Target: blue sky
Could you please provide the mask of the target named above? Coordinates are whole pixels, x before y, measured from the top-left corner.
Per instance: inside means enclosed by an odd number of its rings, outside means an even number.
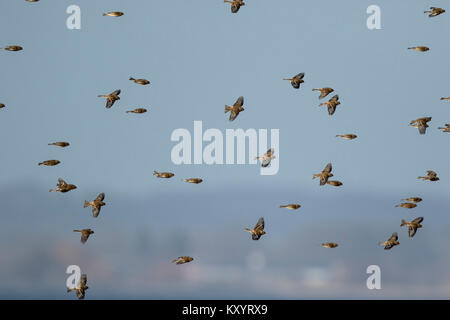
[[[366,251],[374,254],[375,263],[389,263],[383,250],[375,245],[395,231],[405,238],[406,231],[399,228],[400,219],[424,215],[426,226],[414,239],[401,239],[401,245],[390,252],[398,264],[408,265],[417,250],[431,251],[433,238],[448,239],[445,227],[448,223],[446,197],[449,186],[447,135],[435,129],[449,121],[449,105],[438,98],[450,95],[448,80],[450,43],[444,37],[450,26],[449,13],[430,19],[423,13],[431,4],[427,1],[397,1],[393,3],[366,1],[285,1],[249,0],[236,15],[220,0],[146,2],[142,1],[45,1],[36,3],[8,0],[0,2],[1,46],[22,45],[23,52],[0,52],[0,101],[8,106],[0,111],[2,203],[13,203],[2,212],[2,224],[9,228],[3,236],[9,260],[0,266],[2,274],[12,272],[12,284],[21,282],[16,266],[33,262],[32,248],[40,243],[52,243],[52,248],[41,247],[51,259],[35,259],[42,269],[62,274],[37,275],[42,291],[33,291],[36,284],[23,282],[16,297],[67,297],[56,285],[64,286],[64,263],[78,263],[74,256],[87,265],[89,277],[103,274],[91,259],[96,256],[112,272],[98,281],[96,298],[106,296],[105,284],[119,274],[124,278],[124,297],[208,297],[221,285],[223,262],[217,259],[214,247],[199,249],[201,242],[209,242],[233,257],[227,272],[234,275],[223,296],[308,298],[308,290],[293,291],[287,284],[334,265],[343,265],[342,269],[361,271],[361,283],[343,276],[335,282],[323,276],[324,286],[315,287],[315,297],[355,297],[353,285],[363,287],[356,297],[371,297],[365,288]],[[280,129],[280,172],[274,176],[260,176],[258,166],[217,166],[195,165],[175,166],[170,160],[172,130],[183,127],[193,132],[193,120],[202,120],[204,128]],[[268,279],[267,286],[279,285],[278,291],[271,291],[257,281],[244,292],[237,283],[250,276],[240,269],[253,251],[266,255],[293,247],[276,258],[280,265],[286,265],[286,278],[276,278],[282,267],[269,263],[261,270]],[[412,272],[391,276],[391,291],[383,289],[379,297],[410,297],[410,286],[417,286],[420,298],[432,291],[440,297],[448,297],[450,281],[443,273],[439,289],[429,282],[419,283]],[[147,270],[142,265],[166,267],[166,263],[189,250],[198,260],[210,259],[172,272],[187,272],[185,288],[165,286],[165,277]],[[301,245],[302,252],[295,252],[295,241],[307,241],[313,229],[322,234],[331,231],[342,242],[341,251],[326,251]],[[132,276],[150,273],[166,291],[145,296],[151,285],[134,279],[117,257],[126,252],[128,261],[154,255],[156,260],[143,260]],[[333,86],[342,103],[330,118],[311,88]],[[251,243],[242,228],[253,225],[259,216],[265,216],[272,234],[258,243]],[[311,175],[320,171],[330,161],[336,178],[345,184],[342,188],[320,187]],[[107,194],[102,220],[93,221],[82,202],[102,192]],[[82,249],[70,230],[88,226],[103,230]],[[81,7],[81,30],[66,29],[66,8],[73,3]],[[245,111],[231,124],[222,106],[233,103],[240,94],[245,97]],[[374,3],[380,5],[382,30],[368,30],[366,8]],[[80,188],[66,195],[48,194],[60,176]],[[394,207],[400,199],[417,194],[426,200],[411,212]],[[373,231],[368,245],[346,250],[346,244],[361,241],[355,232],[365,226]],[[424,116],[434,117],[425,136],[408,125],[411,120]],[[121,88],[121,99],[109,110],[97,95],[111,92]],[[449,266],[448,258],[432,253],[419,272],[433,266]],[[296,91],[283,78],[305,71],[305,83]],[[416,178],[432,168],[442,179],[436,183],[420,182]],[[302,208],[293,214],[278,211],[279,204],[301,202]],[[176,177],[164,182],[152,176],[153,170],[174,172]],[[55,167],[37,167],[38,161],[58,158],[62,163]],[[135,238],[152,245],[130,254]],[[151,86],[139,86],[128,80],[129,76],[151,80]],[[180,178],[203,177],[203,185],[183,184]],[[335,134],[356,133],[359,137],[353,141],[337,140]],[[46,144],[55,141],[69,141],[71,146],[63,150]],[[296,255],[326,255],[309,264]],[[432,48],[424,54],[406,49],[420,44]],[[126,14],[119,18],[103,17],[101,13],[118,10]],[[140,116],[124,112],[141,106],[150,111]],[[111,235],[118,227],[124,230],[123,245]],[[448,251],[441,241],[433,252]],[[195,272],[212,275],[203,282]],[[353,259],[342,259],[338,252],[347,252]],[[190,239],[182,248],[183,234]],[[6,289],[0,288],[0,295],[8,297]],[[432,5],[446,7],[442,0]]]

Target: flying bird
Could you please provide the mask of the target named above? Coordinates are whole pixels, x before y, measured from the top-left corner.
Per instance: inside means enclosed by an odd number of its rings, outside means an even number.
[[[240,0],[224,0],[224,3],[228,3],[231,4],[231,12],[233,13],[237,13],[239,10],[241,6],[245,6],[245,5],[244,1]]]
[[[103,17],[104,16],[119,17],[123,15],[124,15],[124,13],[119,11],[112,11],[114,12],[103,13]]]
[[[178,257],[178,258],[172,261],[172,263],[176,263],[178,266],[178,264],[182,264],[190,262],[194,260],[192,257],[186,256],[181,256],[183,257]]]
[[[424,13],[431,13],[428,15],[431,19],[431,17],[435,17],[443,13],[445,13],[445,10],[441,8],[435,7],[430,7],[430,11],[424,11]]]
[[[413,203],[405,202],[407,203],[402,203],[395,206],[396,207],[408,208],[409,209],[417,207],[417,205]]]
[[[414,50],[420,52],[425,52],[429,50],[429,48],[425,46],[417,46],[413,47],[409,47],[408,49],[410,50]]]
[[[137,108],[133,110],[126,111],[126,113],[132,113],[139,114],[146,113],[147,111],[147,109],[143,108]]]
[[[450,132],[450,124],[445,124],[445,127],[438,127],[438,129],[443,131],[444,132]]]
[[[353,134],[342,134],[340,135],[336,135],[336,137],[340,137],[346,140],[352,140],[357,138],[357,135]]]
[[[379,242],[379,245],[383,245],[386,247],[383,249],[388,250],[395,246],[400,244],[398,240],[398,236],[397,232],[394,232],[390,238],[386,241],[382,242]]]
[[[38,163],[39,167],[41,165],[50,166],[54,166],[59,164],[61,162],[58,160],[48,160]]]
[[[67,292],[75,291],[78,298],[79,299],[84,299],[85,297],[85,291],[89,288],[87,285],[87,276],[86,274],[82,274],[80,280],[80,282],[73,288],[67,288]]]
[[[326,182],[328,184],[332,186],[338,187],[343,185],[343,183],[337,180],[330,180]]]
[[[252,239],[255,240],[259,240],[262,235],[266,234],[266,232],[264,230],[264,218],[260,217],[258,221],[253,229],[245,228],[243,229],[251,233]]]
[[[10,45],[12,46],[5,47],[0,49],[3,49],[9,51],[19,51],[23,50],[23,47],[15,45]]]
[[[338,247],[338,244],[337,243],[329,242],[328,243],[324,243],[320,245],[323,247],[328,248],[334,248]]]
[[[174,176],[174,174],[169,172],[159,172],[155,171],[154,170],[153,175],[157,176],[157,178],[170,178]]]
[[[103,201],[105,197],[105,195],[104,193],[100,193],[97,197],[97,198],[92,201],[86,201],[85,199],[84,205],[83,207],[85,208],[89,206],[92,206],[92,209],[93,217],[97,218],[100,212],[101,208],[101,207],[107,205]]]
[[[54,143],[50,143],[47,145],[52,145],[57,146],[62,148],[66,147],[70,145],[68,142],[52,142]]]
[[[328,109],[328,112],[330,116],[334,114],[338,105],[340,105],[339,96],[336,94],[328,101],[324,103],[322,103],[318,106],[322,106],[326,105]]]
[[[26,0],[24,1],[31,2],[37,2],[40,0]]]
[[[416,233],[417,229],[422,228],[422,225],[420,224],[423,220],[425,218],[421,217],[420,217],[415,219],[410,222],[408,222],[403,219],[401,221],[401,225],[399,226],[407,226],[408,228],[408,236],[412,238]]]
[[[274,148],[272,148],[268,150],[264,155],[255,157],[255,160],[261,160],[261,166],[263,167],[268,167],[272,159],[275,159],[274,152],[275,151]]]
[[[450,101],[450,97],[441,97],[440,100],[443,100]]]
[[[300,208],[302,206],[299,204],[289,204],[287,205],[280,205],[280,208],[286,208],[292,210],[296,210]]]
[[[5,104],[1,103],[0,104],[0,109],[5,108]]]
[[[440,180],[438,176],[437,177],[437,173],[431,170],[428,170],[427,172],[427,176],[425,177],[419,176],[418,179],[433,181],[437,181]]]
[[[50,192],[58,192],[65,193],[77,188],[78,187],[72,184],[67,184],[63,179],[59,178],[58,180],[57,187],[56,189],[50,189]]]
[[[409,197],[411,198],[401,199],[402,201],[406,201],[414,203],[418,203],[422,201],[423,199],[419,197]]]
[[[150,81],[149,81],[145,79],[136,79],[132,77],[130,77],[129,80],[133,81],[137,84],[143,85],[147,85],[150,84]]]
[[[119,93],[120,95],[121,91],[120,89],[106,95],[98,95],[98,97],[106,98],[106,108],[111,108],[113,105],[115,101],[120,100]]]
[[[431,121],[432,117],[423,117],[415,120],[413,120],[410,122],[410,126],[411,126],[418,129],[420,134],[425,134],[426,132],[426,128],[428,128],[429,127],[427,123]]]
[[[225,105],[225,114],[230,111],[230,114],[229,121],[234,121],[239,114],[239,113],[245,110],[242,106],[243,106],[244,102],[244,97],[242,96],[240,96],[232,106]]]
[[[195,184],[199,184],[199,183],[203,182],[203,180],[199,178],[190,178],[188,179],[183,179],[184,182]]]
[[[324,168],[320,174],[315,174],[313,175],[313,179],[320,177],[320,185],[322,186],[326,184],[328,180],[328,178],[333,177],[333,174],[331,173],[332,169],[332,164],[330,163],[328,163],[325,168]]]
[[[80,230],[73,230],[73,232],[80,232],[81,234],[81,243],[86,243],[88,239],[91,234],[94,234],[94,231],[90,229],[84,229]]]
[[[305,75],[304,73],[300,73],[291,78],[286,78],[282,80],[285,80],[290,81],[291,84],[293,88],[298,89],[299,89],[301,84],[305,82],[304,81],[303,79]]]
[[[329,94],[333,92],[335,90],[332,88],[326,87],[324,88],[312,89],[312,91],[318,91],[322,94],[319,95],[319,100],[324,98]]]

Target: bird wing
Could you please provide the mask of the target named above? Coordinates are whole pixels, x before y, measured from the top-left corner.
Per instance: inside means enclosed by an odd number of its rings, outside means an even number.
[[[94,219],[95,218],[97,218],[100,212],[101,207],[97,206],[92,206],[92,211]]]
[[[82,274],[80,280],[80,287],[86,286],[87,284],[87,276],[86,274]]]
[[[274,151],[274,148],[270,148],[266,153],[265,155],[268,157],[271,157],[274,153],[275,149]]]
[[[234,2],[231,6],[231,12],[233,13],[237,13],[239,11],[240,7],[241,6],[235,3]]]
[[[397,232],[394,232],[390,238],[389,237],[388,242],[398,241],[396,240],[398,240],[398,236]]]
[[[236,101],[233,106],[234,107],[242,107],[242,106],[244,103],[244,97],[242,96],[240,96]]]
[[[425,123],[427,122],[420,121],[419,123],[418,121],[418,129],[420,134],[425,134],[426,132],[426,128],[429,126]]]
[[[82,244],[86,243],[89,237],[89,233],[83,232],[81,234],[81,243],[84,243]]]
[[[417,225],[412,225],[408,227],[408,233],[409,237],[413,237],[415,234],[417,230]]]
[[[119,89],[115,91],[110,94],[115,96],[119,95],[121,92],[121,90]]]
[[[103,201],[105,196],[105,194],[104,193],[100,193],[95,200],[99,201]]]
[[[78,289],[77,291],[76,289],[76,294],[78,299],[84,299],[85,297],[85,290],[83,289]]]
[[[324,98],[330,93],[334,91],[334,90],[330,88],[326,88],[322,91],[321,92],[321,93],[319,97],[319,99],[323,99]]]
[[[229,121],[231,121],[235,120],[239,113],[234,111],[234,109],[232,109],[230,113]]]
[[[62,187],[67,186],[67,184],[63,179],[59,178],[58,181],[58,182],[57,186]]]
[[[333,115],[334,114],[336,109],[336,105],[334,104],[328,104],[327,108],[328,110],[329,115]]]
[[[115,99],[111,97],[108,96],[106,100],[106,108],[111,108],[113,105],[115,101]]]
[[[255,231],[259,230],[263,230],[264,228],[264,218],[263,217],[259,218],[259,219],[254,228]]]
[[[294,79],[299,79],[300,80],[304,78],[305,74],[304,73],[301,73],[297,74],[295,77],[294,75]]]
[[[295,81],[297,80],[295,79],[291,81],[291,85],[296,89],[299,89],[300,87],[300,83],[299,81]]]
[[[415,224],[416,225],[421,223],[424,219],[423,217],[419,217],[417,218],[412,221],[411,220],[411,224]]]
[[[330,163],[329,162],[323,170],[323,172],[331,173],[332,169],[332,164]]]
[[[270,166],[268,165],[271,163],[271,159],[270,157],[267,157],[263,158],[261,166],[264,167]]]
[[[437,173],[431,170],[428,170],[427,173],[428,176],[432,178],[433,178],[437,177]]]

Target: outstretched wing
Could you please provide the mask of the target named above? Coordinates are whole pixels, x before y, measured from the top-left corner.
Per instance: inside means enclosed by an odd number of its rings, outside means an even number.
[[[106,108],[111,108],[113,105],[115,101],[115,99],[109,96],[108,96],[106,100]]]
[[[231,5],[231,12],[233,13],[237,13],[239,11],[240,7],[241,6],[234,3]]]
[[[393,242],[398,240],[398,236],[397,232],[394,232],[390,238],[388,240],[389,242]]]
[[[57,186],[62,187],[68,186],[67,185],[67,184],[63,179],[59,178],[58,181],[58,182]]]
[[[417,229],[417,225],[412,225],[408,227],[408,233],[409,237],[413,237],[416,233]]]
[[[264,219],[262,216],[258,221],[254,228],[255,231],[260,230],[264,230]]]
[[[115,96],[119,95],[121,92],[121,90],[119,89],[115,91],[110,94]]]
[[[437,173],[431,170],[429,170],[428,169],[427,174],[430,178],[434,178],[437,177]]]
[[[97,218],[100,212],[101,207],[93,206],[92,209],[93,217],[96,218]]]
[[[304,73],[301,73],[297,74],[295,77],[294,75],[294,79],[296,79],[300,80],[304,78],[305,74]]]
[[[236,101],[233,106],[236,107],[242,107],[244,103],[244,97],[242,96],[240,96]]]
[[[332,164],[330,163],[328,163],[324,169],[323,172],[331,173],[332,169]]]
[[[264,158],[262,161],[261,166],[264,167],[268,167],[271,162],[271,158],[269,156],[268,158]]]
[[[104,193],[100,193],[95,200],[99,201],[103,201],[105,196],[105,194]]]
[[[424,219],[423,217],[419,217],[411,221],[412,224],[420,224]]]

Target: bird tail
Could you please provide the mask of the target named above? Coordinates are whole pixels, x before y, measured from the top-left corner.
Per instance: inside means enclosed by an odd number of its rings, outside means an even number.
[[[403,218],[401,221],[401,225],[399,226],[403,226],[407,225],[407,223]]]
[[[280,208],[286,208],[288,206],[286,205],[280,205]]]
[[[320,89],[312,89],[312,91],[320,91]]]
[[[342,137],[342,135],[336,135],[336,137]]]
[[[407,49],[416,49],[414,47],[410,47]]]
[[[49,192],[56,192],[56,190],[54,189],[50,189]]]
[[[248,228],[244,228],[245,231],[251,232],[252,231]]]
[[[108,13],[103,13],[103,16],[106,16],[107,14]]]
[[[226,113],[232,110],[232,107],[228,106],[229,105],[225,105],[225,113]]]
[[[73,230],[73,232],[82,232],[79,230]]]
[[[420,176],[416,179],[419,179],[426,180],[427,177],[422,177]]]
[[[85,200],[83,208],[84,207],[85,208],[89,206],[89,202]]]
[[[377,244],[381,245],[385,245],[387,243],[383,241],[381,241]]]
[[[322,103],[318,106],[322,106],[326,105],[326,103]]]
[[[153,175],[158,175],[159,173],[157,171],[153,171]]]
[[[320,177],[320,174],[313,174],[313,179]]]

